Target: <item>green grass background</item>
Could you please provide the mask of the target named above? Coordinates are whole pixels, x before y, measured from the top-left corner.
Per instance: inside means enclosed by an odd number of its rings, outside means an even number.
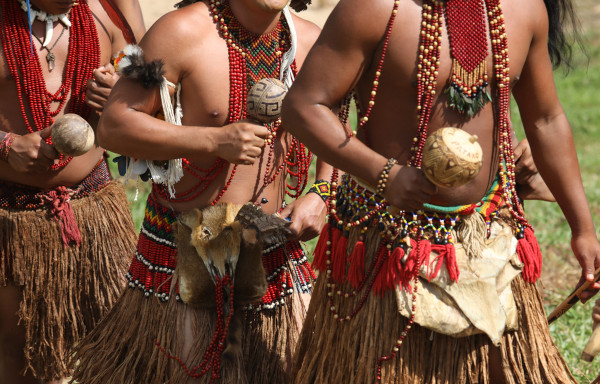
[[[577,0],[578,11],[582,24],[582,40],[586,55],[579,49],[574,49],[574,67],[566,76],[563,70],[557,70],[555,79],[560,98],[571,124],[576,144],[585,188],[597,229],[600,227],[600,95],[600,25],[600,4],[595,0]],[[543,272],[540,286],[543,292],[548,313],[570,293],[579,278],[580,269],[570,250],[570,231],[557,204],[542,202],[527,202],[527,214],[536,231],[544,256]],[[580,359],[580,354],[591,333],[591,312],[593,304],[592,300],[584,305],[580,303],[551,325],[550,330],[555,341],[577,380],[581,383],[590,383],[600,372],[600,356],[591,364]],[[150,189],[149,184],[130,181],[127,184],[127,191],[131,204],[131,211],[137,227],[141,225],[146,197]],[[517,134],[520,138],[524,137],[516,105],[513,109],[513,117]],[[306,243],[308,249],[313,250],[316,240]],[[138,199],[133,200],[138,190]]]

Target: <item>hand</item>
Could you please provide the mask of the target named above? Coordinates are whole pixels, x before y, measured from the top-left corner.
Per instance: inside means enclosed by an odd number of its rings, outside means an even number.
[[[113,65],[109,64],[93,70],[93,78],[87,81],[86,104],[98,112],[102,112],[104,106],[112,89],[120,77],[115,71]]]
[[[514,150],[515,162],[515,175],[517,183],[524,183],[530,178],[538,174],[537,168],[534,162],[530,147],[527,139],[524,139],[518,143]]]
[[[574,254],[582,268],[582,274],[578,284],[578,287],[586,281],[594,282],[588,288],[580,294],[580,300],[584,303],[597,293],[600,288],[600,283],[595,282],[594,271],[600,267],[600,245],[594,233],[586,236],[574,236],[572,239],[571,244]]]
[[[394,165],[389,172],[387,186],[384,192],[384,196],[391,206],[397,207],[402,210],[413,211],[421,209],[425,203],[429,202],[432,195],[437,192],[437,187],[426,178],[424,172],[414,167]]]
[[[216,155],[226,160],[231,163],[248,165],[252,165],[255,161],[262,153],[262,149],[265,145],[265,138],[267,138],[270,132],[265,126],[261,125],[253,124],[247,121],[239,121],[217,129]]]
[[[519,197],[525,200],[541,200],[554,202],[555,198],[539,173],[533,159],[528,141],[524,138],[515,148],[515,175],[517,184],[516,186]]]
[[[17,172],[30,173],[40,173],[47,172],[50,167],[54,164],[54,160],[58,158],[60,154],[56,151],[52,145],[46,143],[45,140],[50,136],[51,128],[49,127],[40,131],[31,133],[21,136],[16,137],[9,151],[7,160],[10,166]]]
[[[287,240],[294,241],[307,241],[319,235],[325,223],[327,209],[327,205],[320,196],[315,193],[309,193],[299,198],[285,207],[280,213],[283,218],[290,218],[292,223],[289,228],[293,234]]]

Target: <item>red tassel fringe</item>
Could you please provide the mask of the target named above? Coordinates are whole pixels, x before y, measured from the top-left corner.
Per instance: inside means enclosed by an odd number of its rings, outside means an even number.
[[[453,244],[448,244],[444,245],[438,244],[432,244],[430,249],[434,252],[438,253],[435,263],[435,270],[430,273],[428,277],[429,281],[437,277],[440,271],[442,266],[445,262],[449,277],[451,281],[456,282],[460,274],[456,260],[456,252]]]
[[[332,252],[332,258],[333,266],[332,277],[333,281],[337,283],[341,283],[345,281],[347,254],[348,238],[342,234],[340,230],[334,230],[333,236],[334,240],[332,244],[335,248]]]
[[[373,286],[373,290],[375,294],[382,296],[386,291],[390,289],[389,286],[390,285],[389,281],[392,277],[393,280],[393,268],[390,264],[391,256],[389,249],[384,245],[382,245],[379,252],[378,259],[379,261],[379,257],[383,258],[383,265],[376,277]]]
[[[330,226],[328,222],[323,228],[320,235],[318,242],[313,253],[313,259],[312,266],[313,270],[317,270],[322,272],[326,270],[327,264],[327,257],[326,253],[327,249],[327,242],[330,238]]]
[[[533,231],[530,227],[525,229],[524,237],[518,240],[517,251],[520,261],[524,263],[524,267],[522,273],[525,280],[530,283],[534,283],[541,276],[542,258],[540,248]]]
[[[352,252],[350,256],[350,265],[348,277],[348,282],[354,289],[358,289],[363,282],[365,278],[365,246],[363,241],[357,241]]]
[[[70,201],[70,192],[67,187],[61,186],[55,192],[54,190],[49,192],[46,198],[50,204],[50,214],[55,217],[58,222],[61,223],[61,232],[63,244],[68,247],[73,241],[78,247],[82,240],[80,231],[75,218]]]

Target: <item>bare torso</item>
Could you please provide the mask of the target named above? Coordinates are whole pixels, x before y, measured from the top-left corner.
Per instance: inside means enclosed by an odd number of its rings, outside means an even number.
[[[166,59],[167,78],[174,83],[181,83],[181,100],[183,112],[182,125],[221,127],[229,123],[229,60],[226,42],[219,34],[204,3],[197,3],[177,12],[183,13],[182,23],[193,22],[197,38],[194,44],[187,44],[181,53],[182,61],[186,61],[179,81],[169,77],[169,63]],[[280,168],[290,148],[292,137],[282,127],[278,132],[272,154],[266,145],[261,155],[253,165],[237,165],[235,174],[227,190],[219,201],[241,204],[249,201],[262,204],[263,211],[275,212],[281,208],[285,194],[286,172],[281,171],[275,180],[265,185],[265,174],[268,166],[269,181],[276,170]],[[231,163],[211,184],[203,193],[193,200],[182,202],[167,202],[163,200],[163,204],[181,211],[210,204],[220,193],[230,178],[233,167]],[[295,62],[300,67],[318,31],[314,25],[298,18],[294,18],[299,44]],[[198,183],[198,178],[187,172],[176,186],[176,192],[186,191]],[[215,156],[200,155],[190,160],[196,167],[209,168],[216,160]]]
[[[5,162],[0,162],[0,179],[7,181],[43,188],[49,188],[61,185],[75,185],[85,178],[102,157],[103,149],[96,146],[86,154],[75,158],[65,167],[58,170],[39,173],[30,173],[16,172]],[[21,113],[15,83],[10,74],[5,60],[1,60],[0,65],[0,131],[11,132],[21,135],[29,134]],[[122,47],[126,44],[120,32],[114,25],[98,1],[90,0],[89,5],[95,20],[101,54],[100,59],[100,66],[109,63],[113,53],[113,47]],[[69,31],[65,30],[63,35],[52,50],[56,58],[54,70],[50,73],[45,59],[46,55],[46,50],[40,50],[41,44],[36,38],[32,39],[41,61],[41,66],[46,83],[46,89],[53,94],[61,86],[67,54],[69,37]],[[33,34],[43,39],[45,35],[45,23],[36,20],[33,24]],[[55,22],[53,36],[50,46],[54,45],[64,27],[60,22]],[[94,128],[98,121],[98,115],[92,112],[91,124]],[[57,117],[63,115],[65,110],[70,109],[68,101]],[[52,105],[50,109],[55,109],[57,105]],[[26,17],[25,11],[22,17]]]
[[[417,118],[415,113],[417,106],[417,75],[416,68],[421,18],[421,1],[401,1],[391,36],[374,107],[367,126],[370,146],[377,152],[387,157],[396,157],[400,164],[407,164],[411,147],[406,144],[411,142],[417,131]],[[494,121],[492,105],[488,103],[484,109],[473,118],[469,118],[450,108],[444,91],[448,84],[451,66],[447,30],[444,26],[436,97],[433,107],[429,128],[431,132],[446,126],[459,127],[472,134],[477,135],[484,154],[483,167],[476,179],[465,186],[451,189],[439,188],[437,194],[432,197],[431,203],[442,205],[455,205],[479,201],[489,188],[498,168],[497,152],[492,151],[494,138]],[[519,12],[520,5],[514,0],[504,0],[503,5],[509,42],[510,72],[513,87],[518,78],[524,63],[532,37],[531,27],[526,12]],[[357,85],[361,105],[366,106],[369,100],[375,69],[381,51],[376,52],[374,61],[369,64],[369,68],[363,75]],[[487,59],[488,74],[490,74],[491,94],[495,95],[496,88],[492,73],[492,57],[490,53]],[[383,29],[391,13],[392,1],[389,1],[389,12],[377,20],[378,28]]]

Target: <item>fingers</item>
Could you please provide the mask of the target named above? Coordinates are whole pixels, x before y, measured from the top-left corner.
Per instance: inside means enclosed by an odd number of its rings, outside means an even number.
[[[106,66],[102,67],[93,71],[93,81],[97,83],[99,86],[106,87],[111,89],[114,85],[118,79],[118,75],[116,75],[114,69],[111,64]]]
[[[52,126],[50,126],[37,132],[38,135],[44,140],[48,139],[51,135],[52,130]]]
[[[270,133],[269,129],[262,125],[260,125],[252,124],[253,130],[254,135],[262,139],[263,139],[263,146],[264,144],[264,139],[268,137]]]

